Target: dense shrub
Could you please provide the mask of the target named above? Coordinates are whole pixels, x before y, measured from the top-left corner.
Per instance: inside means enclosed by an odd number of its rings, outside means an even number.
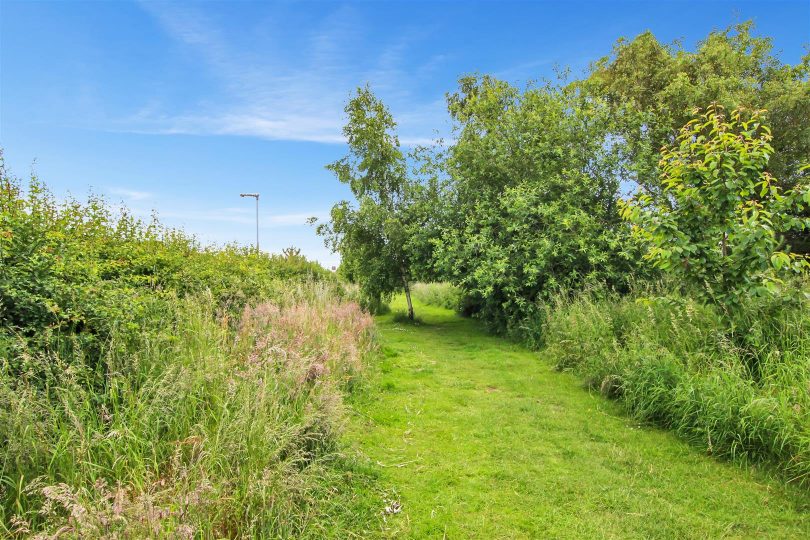
[[[635,417],[671,429],[714,455],[775,465],[792,482],[810,485],[810,303],[799,290],[788,296],[747,300],[733,315],[679,295],[651,296],[640,292],[624,297],[592,291],[571,300],[559,297],[545,324],[546,355],[562,369],[571,369],[583,376],[588,386],[620,399]]]
[[[81,538],[148,537],[320,537],[336,534],[360,507],[342,508],[351,502],[350,463],[338,455],[337,436],[343,421],[341,393],[354,382],[372,345],[371,319],[352,303],[341,302],[324,284],[297,287],[275,301],[246,308],[236,329],[225,323],[211,294],[173,301],[169,319],[159,312],[126,355],[111,352],[105,363],[116,368],[106,377],[104,391],[90,392],[83,383],[84,364],[63,362],[61,358],[29,350],[30,362],[58,363],[63,369],[51,371],[46,388],[31,376],[13,376],[4,364],[0,373],[0,474],[3,482],[1,511],[7,534],[24,537],[31,531],[52,534],[61,529]]]
[[[201,247],[196,240],[180,231],[163,227],[156,220],[146,223],[125,211],[115,212],[102,198],[92,197],[85,203],[70,199],[60,204],[35,177],[24,190],[21,182],[3,173],[0,188],[0,334],[22,336],[37,347],[99,359],[114,332],[123,345],[142,330],[144,312],[158,300],[169,301],[174,297],[210,291],[219,309],[238,314],[250,299],[269,297],[286,288],[290,280],[329,279],[330,274],[316,264],[296,255],[286,257],[250,254],[246,249],[235,247],[216,249]]]
[[[374,520],[352,487],[365,475],[355,475],[353,463],[340,455],[337,436],[343,421],[342,394],[352,388],[372,345],[371,320],[324,269],[291,251],[284,256],[258,255],[236,247],[204,248],[187,235],[112,209],[100,198],[59,203],[36,178],[26,187],[3,173],[0,194],[0,536],[101,538],[342,537]]]
[[[449,283],[415,283],[412,287],[412,292],[415,298],[424,304],[441,307],[456,311],[462,311],[464,299],[460,289]]]

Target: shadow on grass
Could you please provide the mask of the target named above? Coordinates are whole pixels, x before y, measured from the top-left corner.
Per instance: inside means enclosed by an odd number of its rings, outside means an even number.
[[[407,314],[407,312],[399,311],[393,313],[392,322],[400,324],[407,324],[415,326],[422,326],[427,325],[420,316],[415,316],[414,319],[410,319]]]

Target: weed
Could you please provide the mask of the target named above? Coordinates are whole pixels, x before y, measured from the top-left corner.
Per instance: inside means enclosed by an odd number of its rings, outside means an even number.
[[[572,300],[559,297],[544,326],[545,355],[554,359],[559,369],[574,369],[592,387],[601,387],[609,395],[619,398],[636,418],[669,428],[713,455],[748,462],[769,462],[792,483],[810,484],[810,375],[810,306],[802,294],[749,300],[731,315],[681,295],[650,296],[647,291],[624,297],[585,293]]]

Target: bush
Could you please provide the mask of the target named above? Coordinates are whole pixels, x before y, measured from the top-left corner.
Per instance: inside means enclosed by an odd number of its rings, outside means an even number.
[[[750,299],[731,314],[723,313],[721,307],[709,306],[680,295],[652,296],[642,291],[623,297],[592,291],[571,300],[559,297],[544,325],[545,353],[561,369],[571,369],[584,377],[586,384],[610,397],[619,398],[634,417],[672,430],[714,455],[750,462],[763,462],[775,466],[789,481],[805,485],[810,484],[810,342],[810,303],[799,290],[782,297]]]
[[[747,112],[736,110],[726,119],[722,107],[712,104],[683,127],[674,143],[661,149],[662,193],[638,192],[633,201],[620,203],[622,216],[632,224],[634,232],[648,247],[645,257],[661,270],[672,275],[705,299],[733,306],[744,297],[778,291],[784,279],[793,273],[800,274],[810,269],[810,259],[801,254],[791,253],[784,240],[787,235],[805,233],[810,227],[810,220],[802,215],[810,204],[810,186],[801,183],[788,190],[780,191],[779,182],[766,170],[774,151],[769,127],[763,125],[764,111]]]
[[[343,422],[342,395],[354,387],[373,342],[371,319],[329,273],[292,250],[281,256],[258,255],[237,247],[205,248],[183,233],[112,211],[101,198],[59,203],[36,178],[26,187],[3,172],[0,188],[0,519],[2,537],[54,537],[66,534],[77,538],[158,537],[342,537],[356,530],[358,515],[373,523],[372,510],[357,495],[355,484],[366,478],[340,453],[338,435]]]
[[[337,437],[343,420],[341,396],[362,371],[363,358],[372,348],[372,321],[356,304],[340,302],[326,286],[317,284],[290,291],[276,301],[246,308],[236,329],[217,316],[217,304],[211,294],[174,301],[169,321],[157,313],[150,327],[166,330],[142,333],[133,349],[123,356],[110,351],[106,364],[117,368],[106,376],[104,391],[90,392],[83,382],[85,365],[29,351],[30,361],[71,367],[52,371],[47,389],[34,378],[13,376],[5,364],[0,375],[0,452],[3,456],[2,514],[9,534],[38,531],[50,534],[65,526],[78,537],[147,536],[186,537],[271,537],[308,535],[315,538],[340,515],[340,495],[349,496],[345,470],[352,465],[338,455]]]
[[[299,255],[277,256],[252,254],[246,249],[233,246],[217,249],[201,247],[194,238],[179,231],[163,227],[155,220],[147,224],[125,211],[115,212],[100,198],[92,197],[84,204],[73,199],[59,204],[43,184],[33,177],[25,191],[21,183],[0,169],[0,267],[0,333],[22,337],[37,350],[52,350],[64,357],[82,357],[90,362],[101,359],[114,333],[121,347],[142,331],[144,313],[158,302],[210,291],[219,309],[236,316],[248,302],[275,296],[286,288],[290,282],[313,279],[334,281],[330,273]]]
[[[411,292],[416,299],[424,304],[441,307],[455,311],[460,311],[462,308],[463,296],[460,289],[449,283],[414,283],[411,288]]]

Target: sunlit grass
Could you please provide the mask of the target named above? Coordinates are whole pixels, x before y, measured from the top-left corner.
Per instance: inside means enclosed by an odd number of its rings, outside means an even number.
[[[707,456],[670,433],[644,427],[626,415],[618,404],[583,388],[578,376],[554,371],[554,360],[487,334],[477,323],[440,308],[417,304],[420,324],[397,323],[396,314],[405,308],[402,299],[395,299],[392,315],[378,317],[383,353],[365,393],[353,397],[354,413],[350,431],[370,463],[381,469],[381,484],[391,498],[401,503],[403,511],[385,516],[385,535],[415,538],[805,538],[810,532],[807,494],[758,473]]]
[[[210,295],[178,300],[165,333],[146,333],[137,347],[108,362],[121,370],[107,375],[103,392],[86,388],[75,367],[56,374],[48,387],[0,376],[0,428],[7,441],[2,459],[4,535],[27,537],[33,533],[79,538],[302,538],[345,537],[375,526],[373,489],[359,489],[371,483],[370,473],[343,452],[339,437],[344,421],[343,395],[355,385],[374,346],[372,320],[354,304],[342,302],[323,284],[291,289],[287,296],[246,309],[237,326],[216,315],[216,304]]]

